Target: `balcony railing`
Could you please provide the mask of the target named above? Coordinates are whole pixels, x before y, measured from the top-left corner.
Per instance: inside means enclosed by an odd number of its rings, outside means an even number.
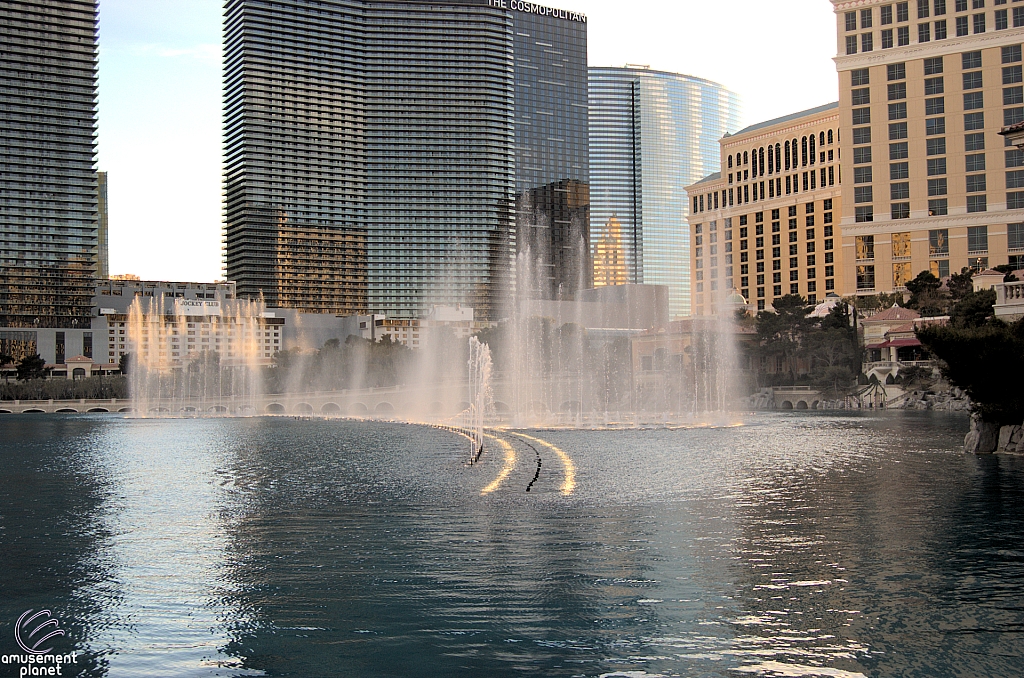
[[[1024,317],[1024,281],[1004,283],[995,284],[995,288],[997,295],[997,300],[995,306],[995,315],[1002,318],[1007,317],[1010,319],[1017,317]]]

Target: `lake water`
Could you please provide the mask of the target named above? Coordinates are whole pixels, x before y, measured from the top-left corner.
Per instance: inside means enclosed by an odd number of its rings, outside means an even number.
[[[389,423],[275,418],[138,421],[110,416],[4,415],[0,426],[0,653],[15,653],[15,620],[27,609],[51,609],[68,635],[53,639],[54,652],[82,653],[63,675],[103,676],[841,676],[1004,676],[1020,673],[1024,659],[1024,459],[1006,456],[973,457],[959,453],[967,419],[925,412],[876,415],[806,413],[749,415],[741,426],[669,430],[531,431],[488,440],[481,462],[469,467],[467,440],[445,430]]]

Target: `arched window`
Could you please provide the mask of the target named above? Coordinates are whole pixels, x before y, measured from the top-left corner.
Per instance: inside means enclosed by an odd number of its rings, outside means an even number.
[[[830,128],[828,131],[827,138],[827,142],[829,145],[833,144],[833,132]]]
[[[743,152],[743,164],[745,165],[749,164],[749,157],[747,151]]]
[[[808,154],[808,143],[807,138],[805,135],[801,140],[801,147],[800,145],[801,154],[800,158],[802,167],[808,164],[807,152]]]
[[[771,144],[768,147],[768,152],[767,156],[768,160],[768,174],[772,174],[774,171],[774,148]]]
[[[787,171],[790,170],[791,164],[791,153],[790,142],[787,140],[785,143],[785,168]]]
[[[815,141],[815,135],[811,134],[809,138],[809,148],[810,164],[814,166],[816,158]]]
[[[819,147],[825,145],[825,132],[823,131],[819,133]]]
[[[781,148],[780,144],[776,143],[775,146],[775,172],[780,174],[781,170]]]
[[[750,153],[750,156],[752,161],[751,176],[754,177],[758,177],[757,149],[753,149]]]
[[[758,173],[762,177],[765,173],[764,169],[765,163],[765,150],[762,146],[758,151],[758,164],[759,168]]]
[[[733,156],[730,154],[728,157],[728,168],[731,169],[733,168]]]

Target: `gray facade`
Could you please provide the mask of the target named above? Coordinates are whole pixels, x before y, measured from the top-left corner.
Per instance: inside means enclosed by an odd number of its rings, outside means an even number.
[[[97,270],[98,236],[97,176],[94,165],[95,133],[97,3],[92,0],[26,1],[0,4],[0,179],[0,328],[87,328],[93,280]]]
[[[669,311],[672,317],[690,315],[690,246],[687,222],[689,203],[684,187],[719,169],[719,138],[739,127],[739,97],[715,82],[689,76],[652,70],[645,67],[591,67],[589,71],[591,241],[599,241],[614,219],[621,228],[621,244],[629,283],[664,285],[669,287]]]
[[[550,185],[538,219],[556,225],[555,239],[572,240],[563,183],[587,184],[585,17],[565,12],[523,12],[499,0],[385,1],[336,0],[315,5],[295,0],[272,3],[230,0],[225,9],[225,117],[227,220],[225,228],[228,278],[237,282],[239,296],[263,295],[269,306],[336,314],[371,312],[394,318],[417,318],[433,305],[469,305],[484,319],[498,315],[510,283],[511,264],[516,250],[516,197]]]

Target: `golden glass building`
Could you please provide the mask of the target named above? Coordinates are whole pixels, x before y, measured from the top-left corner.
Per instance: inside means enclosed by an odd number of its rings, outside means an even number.
[[[1024,3],[1001,0],[914,0],[910,2],[833,1],[837,22],[837,64],[840,87],[840,127],[845,175],[841,216],[844,289],[862,295],[904,290],[906,282],[927,269],[941,278],[969,266],[979,270],[1003,264],[1024,267],[1024,152],[1006,144],[998,133],[1002,126],[1024,121],[1024,81],[1021,45],[1024,40]]]
[[[685,188],[690,198],[691,271],[692,307],[694,315],[710,315],[728,306],[728,298],[735,288],[756,310],[765,310],[776,297],[798,293],[814,304],[830,293],[844,294],[841,282],[840,237],[836,224],[841,207],[839,136],[839,104],[832,103],[750,126],[720,140],[721,171]]]

